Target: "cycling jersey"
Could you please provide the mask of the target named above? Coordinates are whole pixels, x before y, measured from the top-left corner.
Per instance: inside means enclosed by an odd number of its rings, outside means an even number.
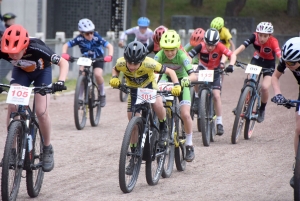
[[[286,69],[286,65],[284,61],[281,59],[280,60],[278,64],[277,69],[277,70],[282,73],[284,73],[285,69]],[[300,85],[300,67],[295,70],[291,70],[299,85]]]
[[[29,45],[27,48],[25,53],[20,60],[13,60],[9,57],[7,53],[0,52],[0,58],[4,59],[8,61],[13,65],[27,72],[31,72],[39,70],[43,70],[44,68],[52,66],[51,65],[51,63],[56,64],[58,64],[60,60],[60,56],[54,53],[44,42],[39,39],[35,38],[30,38]]]
[[[189,44],[191,43],[187,43],[184,47],[185,51],[188,52],[194,48],[192,45]],[[193,58],[192,59],[192,64],[198,64],[199,62],[198,56]]]
[[[102,47],[108,47],[106,46],[110,43],[104,39],[96,32],[94,32],[94,35],[92,40],[90,41],[86,39],[80,34],[73,39],[67,42],[68,46],[69,47],[73,47],[77,45],[79,46],[81,53],[81,54],[94,58],[103,57],[104,53],[104,51]]]
[[[229,50],[230,46],[230,41],[232,38],[232,36],[228,29],[225,27],[223,27],[219,33],[220,35],[220,40]]]
[[[209,70],[211,70],[215,69],[219,67],[221,58],[223,54],[229,57],[232,55],[232,51],[228,49],[227,49],[225,45],[219,42],[214,49],[210,52],[209,53],[204,42],[202,41],[201,43],[190,51],[189,50],[189,54],[192,58],[199,54],[199,64],[200,64],[205,67]]]
[[[120,37],[120,40],[124,40],[125,39],[125,35],[134,34],[135,36],[135,41],[140,41],[141,43],[149,45],[149,42],[152,41],[153,41],[153,31],[149,28],[148,27],[146,31],[143,35],[140,31],[138,26],[135,27],[131,28],[122,33]]]
[[[159,63],[153,59],[149,57],[146,57],[145,59],[137,70],[133,72],[129,71],[126,65],[126,61],[123,56],[117,60],[117,62],[115,66],[115,70],[123,72],[125,76],[126,80],[126,85],[130,87],[139,88],[143,88],[152,83],[152,87],[157,90],[157,85],[155,80],[155,76],[154,72],[160,73],[164,73],[165,71],[165,67],[164,67]]]
[[[281,56],[281,51],[277,39],[271,35],[265,44],[260,44],[258,38],[258,33],[254,32],[249,38],[243,42],[243,45],[247,48],[251,43],[255,49],[255,51],[253,56],[254,58],[258,58],[261,57],[262,59],[269,60],[275,60],[275,53],[279,59]]]

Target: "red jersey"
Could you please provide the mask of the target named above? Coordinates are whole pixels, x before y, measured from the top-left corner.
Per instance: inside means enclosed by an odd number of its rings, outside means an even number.
[[[246,48],[247,47],[251,44],[253,44],[255,51],[253,55],[256,58],[260,57],[267,60],[275,60],[275,53],[279,59],[281,55],[281,52],[278,41],[276,38],[271,35],[265,44],[260,44],[258,38],[258,33],[256,32],[252,34],[251,37],[244,41],[243,44]]]
[[[227,48],[226,47],[225,45],[220,42],[219,41],[215,48],[215,49],[210,52],[209,53],[203,40],[199,45],[195,47],[189,52],[189,56],[194,57],[199,53],[199,64],[203,65],[203,66],[208,68],[208,70],[212,70],[219,67],[221,58],[223,54],[229,57],[232,55],[232,51]]]

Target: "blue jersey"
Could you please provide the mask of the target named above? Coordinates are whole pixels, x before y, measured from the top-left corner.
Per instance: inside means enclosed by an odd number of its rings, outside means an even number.
[[[84,38],[81,34],[76,37],[68,42],[68,47],[73,47],[77,45],[78,45],[82,54],[93,58],[103,57],[104,53],[102,46],[105,47],[109,44],[109,42],[105,40],[96,32],[94,32],[94,35],[92,40],[90,41]]]

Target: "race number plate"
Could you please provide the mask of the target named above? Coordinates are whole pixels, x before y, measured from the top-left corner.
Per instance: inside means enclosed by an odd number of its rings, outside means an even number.
[[[10,86],[10,87],[7,98],[6,103],[8,103],[18,105],[28,105],[29,103],[31,92],[33,88],[26,87],[22,86]]]
[[[198,77],[198,81],[200,81],[213,82],[214,80],[214,70],[199,70]]]
[[[167,91],[171,91],[174,86],[175,85],[171,82],[160,82],[159,81],[158,86],[159,91],[165,91],[163,90]],[[165,99],[168,100],[174,100],[174,96],[165,96]]]
[[[262,67],[250,64],[248,64],[246,69],[245,73],[256,74],[258,75],[258,73],[259,75],[262,69]]]
[[[77,65],[84,66],[91,66],[92,62],[93,61],[89,58],[84,57],[80,57],[77,61]]]
[[[145,88],[138,88],[137,92],[137,96],[138,96],[135,104],[138,104],[146,102],[150,103],[154,103],[156,102],[156,98],[157,90]]]

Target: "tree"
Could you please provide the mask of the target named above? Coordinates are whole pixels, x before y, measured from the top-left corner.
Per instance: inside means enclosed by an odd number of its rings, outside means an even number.
[[[287,3],[287,15],[292,17],[299,16],[298,4],[298,0],[288,0]]]
[[[192,0],[190,1],[191,5],[191,6],[196,7],[202,7],[203,3],[203,0]]]
[[[233,0],[229,2],[227,2],[225,10],[225,16],[238,16],[239,14],[242,10],[246,4],[246,0]]]

